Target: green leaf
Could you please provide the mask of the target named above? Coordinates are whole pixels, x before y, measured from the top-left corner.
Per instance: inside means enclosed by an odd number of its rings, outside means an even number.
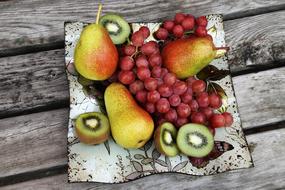
[[[213,82],[209,82],[208,85],[208,93],[216,93],[221,97],[222,103],[221,107],[217,110],[221,113],[226,112],[229,105],[228,104],[228,97],[226,93],[222,87],[218,84]]]
[[[202,80],[210,80],[215,81],[220,80],[231,73],[230,72],[229,70],[220,70],[216,67],[213,65],[209,65],[204,68],[196,75],[197,77],[198,78]]]

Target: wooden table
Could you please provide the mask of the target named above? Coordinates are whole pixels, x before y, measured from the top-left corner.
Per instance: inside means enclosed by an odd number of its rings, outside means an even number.
[[[202,177],[194,177],[180,174],[172,174],[154,175],[127,183],[117,185],[96,183],[67,184],[67,160],[66,143],[69,100],[68,86],[64,68],[64,49],[63,22],[67,20],[91,22],[95,19],[97,3],[93,1],[83,0],[76,1],[64,0],[49,1],[39,0],[1,0],[0,5],[0,141],[0,188],[4,190],[21,189],[173,189],[285,189],[285,66],[285,0],[256,0],[252,1],[244,0],[234,1],[228,0],[190,1],[154,0],[135,1],[129,0],[105,0],[104,5],[104,12],[120,12],[129,22],[146,21],[160,21],[174,16],[175,12],[191,13],[197,16],[212,13],[224,13],[226,41],[231,48],[229,55],[234,86],[245,133],[251,149],[255,167],[253,168],[228,172],[217,175]]]

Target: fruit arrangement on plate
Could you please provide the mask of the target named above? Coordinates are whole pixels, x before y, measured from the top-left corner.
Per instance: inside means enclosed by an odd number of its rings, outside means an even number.
[[[170,157],[186,157],[195,168],[202,168],[225,152],[234,149],[233,145],[223,141],[215,141],[218,129],[233,129],[242,134],[241,138],[245,147],[245,155],[248,149],[240,128],[231,127],[234,122],[234,118],[231,112],[227,110],[229,106],[229,99],[224,89],[216,81],[222,80],[229,75],[229,70],[221,69],[212,64],[217,59],[223,59],[228,47],[216,47],[212,35],[218,32],[215,26],[209,27],[206,15],[195,18],[192,14],[176,13],[173,20],[166,20],[162,23],[152,24],[139,24],[132,27],[125,19],[117,14],[110,13],[100,16],[102,6],[100,5],[95,23],[83,26],[76,43],[73,44],[73,59],[67,63],[67,70],[70,75],[69,81],[75,80],[83,89],[83,93],[95,101],[99,110],[88,108],[79,114],[71,107],[72,120],[70,122],[73,137],[70,143],[79,142],[87,147],[97,147],[91,145],[104,144],[110,155],[109,139],[115,142],[118,148],[123,148],[129,153],[128,159],[137,172],[132,173],[123,179],[106,181],[123,181],[158,172],[155,167],[156,163],[166,167],[171,171],[178,171],[185,167],[188,161],[178,163],[175,167],[171,167]],[[142,161],[140,162],[134,161],[131,157],[131,150],[143,150],[146,155],[135,154],[134,158]],[[147,152],[153,144],[152,159],[148,160]],[[142,166],[149,164],[153,170],[145,170]],[[165,162],[158,158],[165,154]],[[250,162],[250,156],[244,160]]]

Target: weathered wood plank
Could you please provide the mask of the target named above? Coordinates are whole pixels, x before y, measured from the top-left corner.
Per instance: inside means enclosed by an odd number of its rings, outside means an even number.
[[[42,44],[55,43],[63,40],[63,22],[67,20],[91,22],[95,20],[95,14],[98,2],[84,0],[73,2],[67,0],[55,1],[52,2],[40,0],[27,0],[23,1],[16,1],[0,2],[0,21],[1,25],[0,34],[0,52],[6,49],[12,49],[26,46],[30,46]],[[143,21],[147,22],[154,21],[160,21],[164,19],[173,17],[175,12],[182,12],[191,13],[195,15],[201,15],[215,13],[225,14],[226,18],[233,18],[263,13],[267,11],[285,9],[285,2],[282,0],[276,0],[266,1],[260,0],[248,1],[244,0],[240,1],[222,0],[198,1],[191,0],[183,1],[162,0],[158,1],[154,0],[137,1],[131,0],[121,0],[117,1],[111,0],[106,0],[104,3],[104,12],[117,12],[123,15],[128,21],[132,22]]]
[[[283,138],[285,134],[285,128],[282,129],[270,131],[247,136],[248,141],[253,151],[252,155],[255,164],[254,168],[233,171],[211,176],[196,177],[179,174],[162,174],[150,176],[127,183],[114,185],[110,184],[90,183],[81,183],[67,184],[67,174],[53,176],[2,187],[3,190],[32,189],[36,187],[39,189],[64,189],[69,190],[78,189],[99,190],[116,189],[120,190],[131,189],[206,189],[216,190],[239,189],[265,189],[269,190],[278,189],[285,189],[285,183],[284,179],[285,173],[285,161],[284,163],[285,155],[284,153],[285,149],[285,139]]]

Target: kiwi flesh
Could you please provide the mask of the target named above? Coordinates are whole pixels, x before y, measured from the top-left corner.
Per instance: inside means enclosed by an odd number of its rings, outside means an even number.
[[[116,14],[109,13],[101,17],[99,21],[102,26],[107,30],[114,44],[123,44],[128,38],[130,34],[131,30],[130,26],[126,20],[122,17]]]
[[[110,126],[108,118],[102,113],[98,112],[90,112],[88,113],[84,113],[78,116],[75,121],[75,127],[77,135],[80,141],[81,142],[87,144],[99,144],[105,141],[109,138],[110,134]]]
[[[214,138],[212,134],[206,126],[198,124],[190,123],[184,125],[179,129],[177,137],[177,145],[181,152],[188,156],[199,158],[206,156],[211,152],[214,146]]]
[[[156,149],[162,154],[166,155],[167,156],[176,156],[179,152],[179,150],[177,146],[175,141],[177,133],[175,126],[168,122],[165,122],[157,128],[154,134],[154,140]]]

